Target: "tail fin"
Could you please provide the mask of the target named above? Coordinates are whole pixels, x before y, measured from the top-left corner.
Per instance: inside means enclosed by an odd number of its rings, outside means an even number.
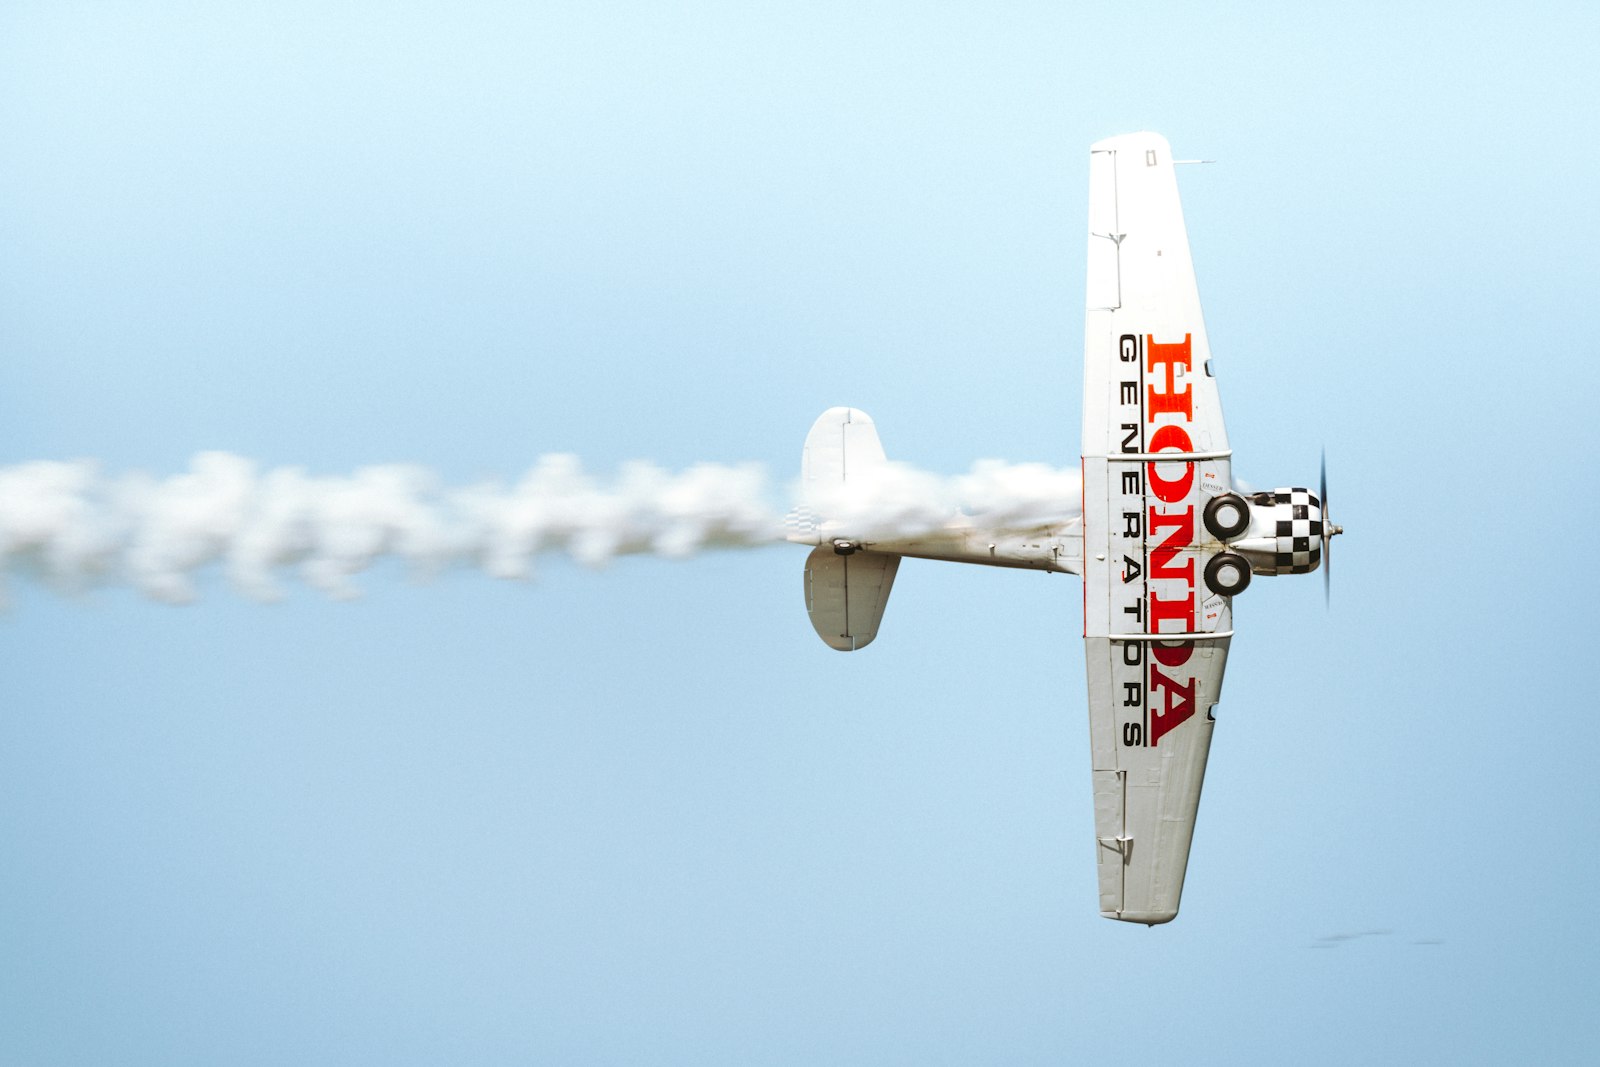
[[[808,612],[817,634],[832,648],[849,652],[866,646],[875,638],[900,560],[899,555],[876,553],[847,544],[836,547],[819,530],[821,517],[811,512],[809,501],[820,491],[888,462],[872,419],[862,411],[844,406],[829,409],[816,420],[807,436],[802,457],[802,486],[808,501],[796,518],[803,530],[792,524],[798,535],[790,538],[821,544],[810,554],[805,567],[805,598]]]

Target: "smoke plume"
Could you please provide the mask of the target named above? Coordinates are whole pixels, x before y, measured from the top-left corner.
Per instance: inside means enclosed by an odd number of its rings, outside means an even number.
[[[681,558],[704,550],[755,547],[785,540],[784,505],[760,465],[698,464],[676,473],[647,463],[630,463],[608,478],[591,475],[573,455],[545,455],[516,482],[450,487],[423,468],[398,464],[363,468],[347,476],[315,476],[297,468],[262,469],[240,456],[209,451],[195,456],[187,472],[162,479],[140,474],[106,475],[92,462],[34,462],[0,468],[0,577],[27,576],[65,590],[124,583],[157,600],[183,604],[195,598],[197,573],[216,566],[241,593],[265,601],[282,596],[282,578],[289,573],[337,598],[357,595],[353,577],[383,559],[403,560],[423,575],[466,566],[500,578],[527,579],[537,556],[560,553],[591,567],[628,554]],[[1078,473],[1042,467],[984,462],[965,475],[945,479],[897,463],[804,501],[809,509],[866,532],[909,534],[943,525],[958,513],[1009,526],[1078,510]]]

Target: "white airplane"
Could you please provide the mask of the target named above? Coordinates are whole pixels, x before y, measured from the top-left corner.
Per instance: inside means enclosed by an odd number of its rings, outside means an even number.
[[[1168,143],[1159,134],[1139,133],[1106,139],[1091,146],[1081,510],[1063,501],[1059,518],[1007,529],[960,517],[930,535],[873,539],[802,508],[791,519],[790,540],[815,546],[805,566],[805,601],[817,634],[833,649],[856,651],[874,640],[902,556],[1075,574],[1084,578],[1084,621],[1100,910],[1106,918],[1155,925],[1177,915],[1233,624],[1232,601],[1256,575],[1303,574],[1327,566],[1329,541],[1342,530],[1326,521],[1326,473],[1319,494],[1300,487],[1244,495],[1233,487],[1231,460]],[[887,462],[872,420],[859,410],[837,406],[814,423],[803,452],[803,482],[810,496],[868,476]]]

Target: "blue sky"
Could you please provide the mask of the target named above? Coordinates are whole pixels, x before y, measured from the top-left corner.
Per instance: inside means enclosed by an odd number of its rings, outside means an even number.
[[[515,475],[543,452],[576,451],[592,465],[755,460],[787,473],[817,412],[847,402],[873,414],[891,456],[950,473],[981,457],[1074,464],[1078,445],[1087,145],[1112,133],[1155,128],[1183,155],[1219,160],[1179,176],[1238,472],[1257,485],[1311,484],[1326,445],[1341,539],[1331,613],[1315,579],[1257,581],[1236,607],[1237,629],[1181,918],[1155,931],[1107,922],[1096,914],[1077,580],[908,561],[873,647],[841,656],[816,641],[802,609],[799,548],[619,562],[598,574],[558,561],[527,586],[459,573],[423,585],[382,566],[352,604],[301,589],[272,607],[238,599],[216,578],[198,605],[174,609],[113,589],[74,599],[19,585],[0,627],[0,1063],[1063,1062],[1099,1054],[1223,1062],[1580,1061],[1593,1047],[1596,717],[1585,687],[1595,449],[1596,16],[1584,5],[1285,8],[1279,5],[410,5],[18,3],[0,13],[0,462],[95,457],[108,469],[173,473],[206,448],[335,475],[372,462],[422,462],[453,480]]]

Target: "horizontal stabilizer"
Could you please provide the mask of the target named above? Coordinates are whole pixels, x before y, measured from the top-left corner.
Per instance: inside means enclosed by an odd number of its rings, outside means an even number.
[[[867,646],[876,635],[901,558],[897,555],[866,552],[837,553],[833,547],[824,545],[813,550],[805,564],[805,595],[809,617],[818,635],[833,649],[851,651]]]
[[[854,475],[863,474],[886,463],[886,456],[872,419],[865,412],[847,407],[833,407],[819,416],[808,433],[802,455],[802,487],[808,495],[815,489],[827,492],[846,482]]]

